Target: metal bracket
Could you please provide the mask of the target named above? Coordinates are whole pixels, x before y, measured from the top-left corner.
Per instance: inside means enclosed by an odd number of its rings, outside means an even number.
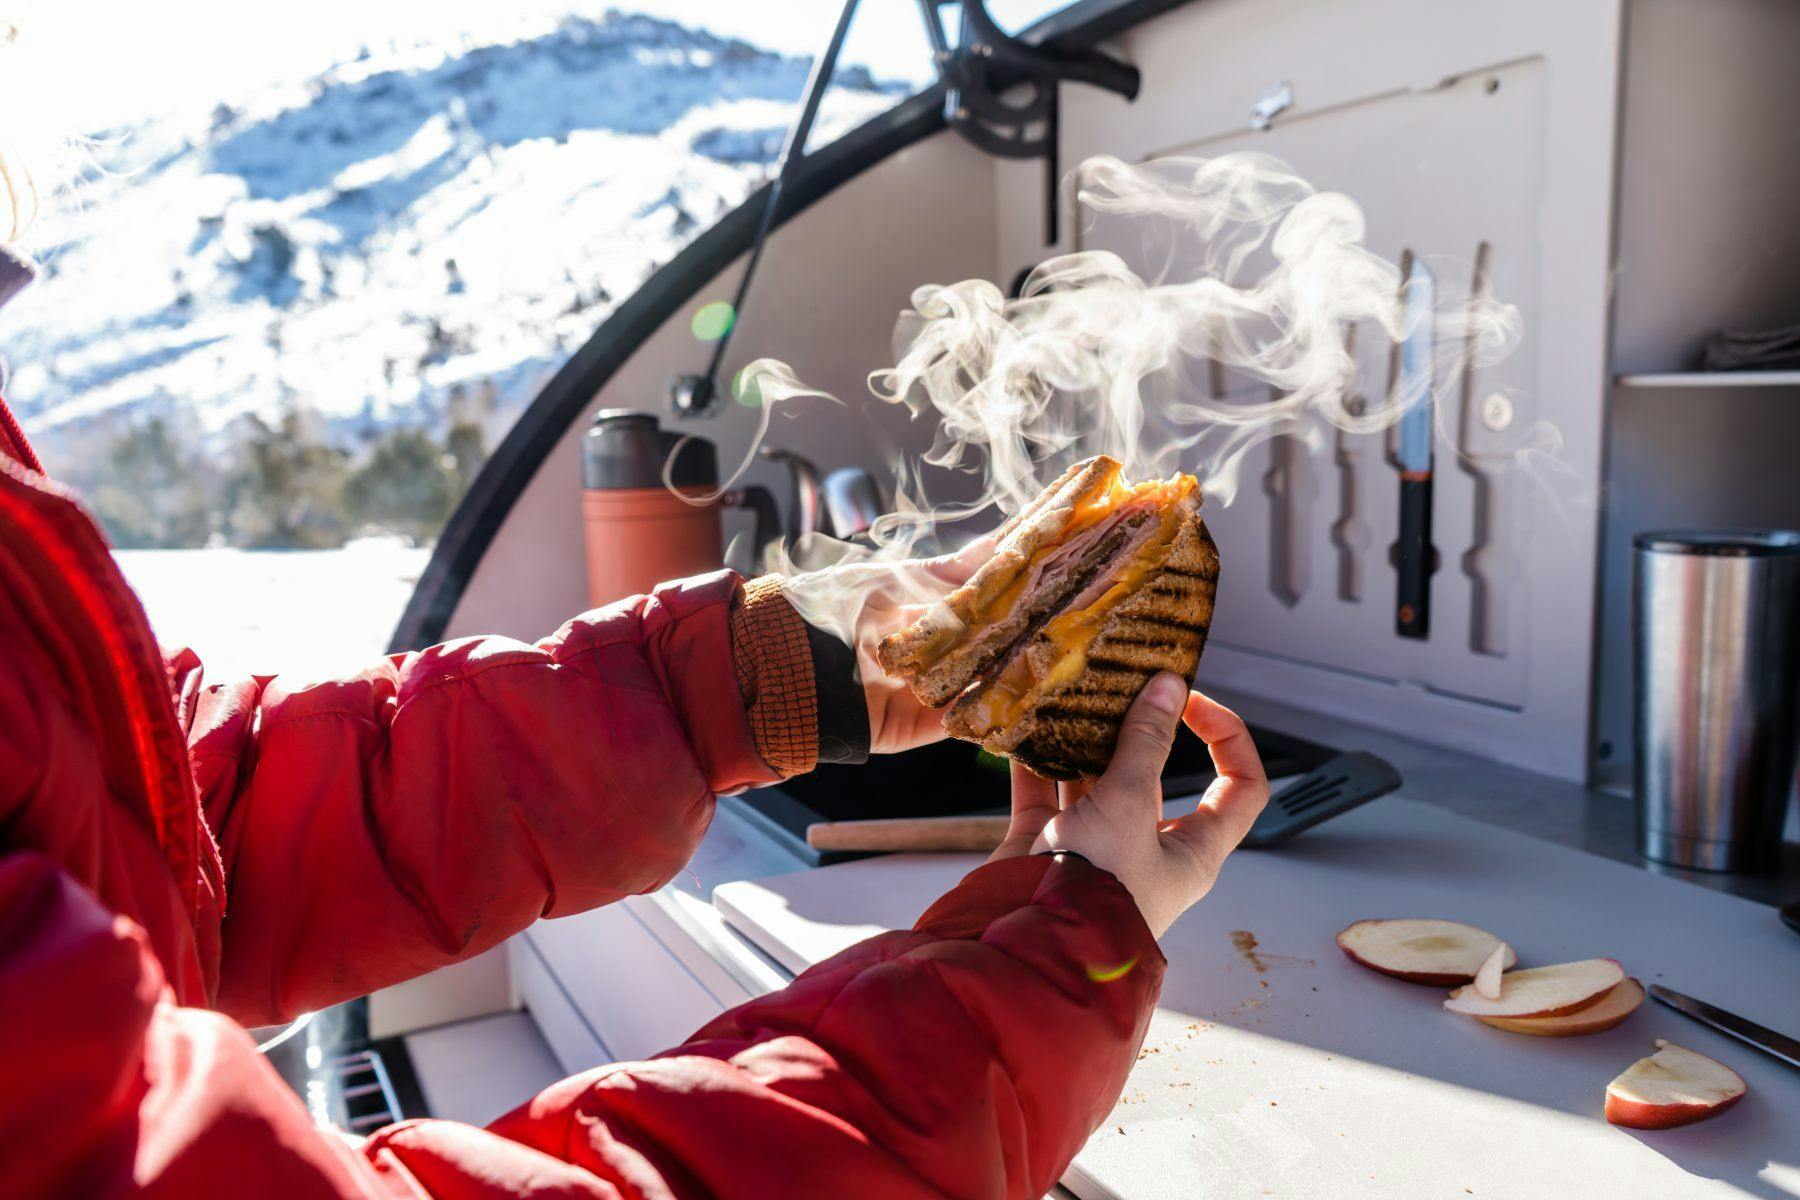
[[[1250,126],[1253,130],[1264,131],[1270,128],[1275,118],[1292,106],[1294,99],[1292,83],[1283,80],[1269,87],[1251,109]]]
[[[945,89],[945,121],[970,144],[997,157],[1018,159],[1043,158],[1046,162],[1046,244],[1057,241],[1059,210],[1058,99],[1061,82],[1084,82],[1135,100],[1142,80],[1137,68],[1097,51],[1062,52],[1027,44],[1002,30],[987,11],[985,0],[919,0]],[[960,15],[957,45],[949,46],[940,10],[955,3]]]

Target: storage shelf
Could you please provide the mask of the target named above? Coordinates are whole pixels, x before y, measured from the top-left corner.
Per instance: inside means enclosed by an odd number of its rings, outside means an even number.
[[[1775,371],[1703,372],[1623,374],[1615,377],[1615,383],[1620,386],[1638,388],[1736,388],[1759,387],[1800,387],[1800,370]]]

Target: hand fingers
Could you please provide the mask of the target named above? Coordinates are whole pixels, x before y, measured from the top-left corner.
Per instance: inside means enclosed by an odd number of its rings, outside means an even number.
[[[1015,762],[1011,767],[1011,814],[1007,836],[991,857],[990,861],[1027,853],[1040,835],[1044,827],[1058,812],[1056,789],[1054,784],[1037,776]]]
[[[1216,871],[1220,863],[1243,839],[1268,800],[1267,784],[1221,778],[1213,783],[1194,810],[1163,823],[1160,831],[1166,840],[1180,845],[1195,855],[1209,871]]]
[[[1038,776],[1015,761],[1010,766],[1011,792],[1011,812],[1014,818],[1040,810],[1052,815],[1059,810],[1055,783]]]
[[[1087,795],[1092,789],[1092,784],[1085,780],[1072,781],[1057,784],[1057,790],[1060,807],[1066,809],[1072,806]]]
[[[1108,796],[1116,795],[1160,805],[1160,776],[1173,743],[1178,718],[1188,693],[1187,683],[1171,673],[1164,672],[1153,677],[1133,702],[1122,723],[1113,758],[1101,780]]]
[[[1190,692],[1183,715],[1186,724],[1208,747],[1216,772],[1221,778],[1267,781],[1263,765],[1245,724],[1236,713],[1199,692]]]
[[[1245,725],[1234,712],[1196,692],[1190,697],[1184,716],[1189,727],[1208,744],[1218,777],[1193,811],[1165,824],[1163,833],[1199,853],[1214,868],[1242,840],[1268,800],[1269,788],[1261,760]]]

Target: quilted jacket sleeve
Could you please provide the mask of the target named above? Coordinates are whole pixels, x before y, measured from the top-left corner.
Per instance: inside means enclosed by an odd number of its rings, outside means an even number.
[[[738,579],[722,572],[588,613],[535,645],[499,638],[469,639],[390,658],[355,676],[301,686],[287,676],[202,687],[197,659],[183,651],[171,660],[196,783],[226,871],[218,1008],[249,1025],[266,1024],[414,976],[490,948],[539,917],[571,913],[659,887],[686,863],[711,818],[713,795],[776,779],[757,752],[734,675],[728,621]]]
[[[684,1045],[647,1062],[606,1067],[562,1082],[483,1131],[432,1121],[401,1124],[371,1138],[364,1151],[385,1176],[403,1178],[439,1195],[456,1195],[473,1163],[503,1196],[527,1180],[557,1180],[557,1195],[748,1198],[1041,1197],[1117,1099],[1143,1038],[1166,965],[1129,895],[1113,877],[1078,860],[1026,858],[983,866],[928,911],[913,930],[877,936],[808,971],[787,988],[725,1013]]]
[[[789,987],[722,1015],[684,1045],[648,1062],[610,1066],[561,1082],[486,1129],[444,1121],[410,1121],[379,1132],[358,1148],[313,1124],[305,1107],[228,1017],[176,1004],[140,927],[112,912],[41,854],[0,855],[0,1083],[0,1160],[11,1196],[222,1196],[522,1200],[529,1198],[784,1200],[1042,1196],[1117,1097],[1143,1036],[1165,965],[1129,897],[1112,877],[1078,861],[1012,860],[979,869],[908,931],[876,937],[809,971]]]

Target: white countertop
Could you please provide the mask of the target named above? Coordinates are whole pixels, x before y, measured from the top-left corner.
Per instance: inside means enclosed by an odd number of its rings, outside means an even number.
[[[1513,942],[1524,966],[1602,955],[1617,957],[1645,983],[1663,982],[1790,1034],[1800,1019],[1800,943],[1766,907],[1394,797],[1342,817],[1277,851],[1239,852],[1212,893],[1164,938],[1170,968],[1146,1048],[1121,1103],[1080,1155],[1065,1184],[1086,1200],[1256,1196],[1800,1196],[1800,1073],[1650,1003],[1609,1033],[1574,1039],[1535,1039],[1504,1033],[1441,1010],[1442,991],[1398,982],[1349,964],[1332,942],[1338,928],[1369,916],[1439,916],[1476,922]],[[791,970],[801,968],[878,929],[904,926],[978,860],[971,856],[896,856],[720,886],[714,900],[733,925]],[[1687,1129],[1644,1134],[1608,1126],[1601,1115],[1606,1081],[1650,1050],[1656,1036],[1720,1058],[1747,1079],[1751,1094],[1731,1113]],[[1255,934],[1257,963],[1233,941],[1238,930]]]

